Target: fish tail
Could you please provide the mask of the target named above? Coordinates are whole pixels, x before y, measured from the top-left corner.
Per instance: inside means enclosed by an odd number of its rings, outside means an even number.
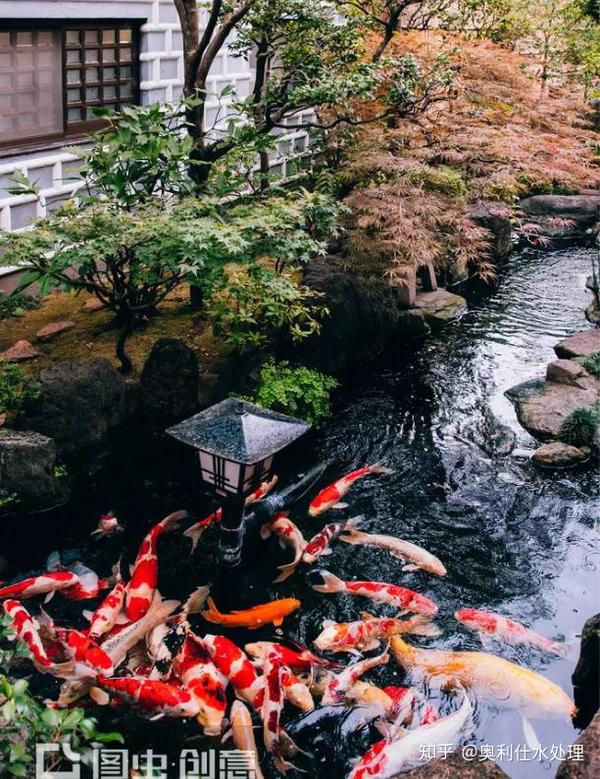
[[[204,532],[205,528],[200,527],[196,524],[184,531],[183,535],[186,537],[191,539],[192,543],[191,553],[193,553]]]
[[[163,527],[163,530],[169,530],[174,529],[178,522],[190,516],[186,510],[181,510],[172,513],[163,519],[161,523]]]
[[[201,612],[204,619],[210,622],[221,622],[222,615],[218,610],[214,601],[212,597],[208,597],[207,600],[208,609]]]
[[[279,566],[278,565],[278,569],[281,573],[273,580],[273,583],[279,583],[284,581],[292,575],[298,566],[302,558],[301,556],[296,558],[290,563]]]
[[[204,585],[197,588],[188,598],[184,604],[183,611],[185,615],[199,613],[204,605],[210,591],[210,587],[208,585]]]
[[[147,612],[145,618],[152,622],[155,618],[159,622],[172,614],[176,608],[180,606],[180,601],[174,600],[163,600],[158,590],[156,590],[153,599]]]
[[[394,473],[394,470],[382,465],[381,463],[376,463],[370,466],[370,470],[372,474],[390,475]]]
[[[344,532],[346,532],[346,528],[350,528],[350,532],[353,532],[364,523],[365,519],[365,515],[358,515],[346,521]]]
[[[315,584],[311,585],[314,590],[321,593],[328,593],[343,592],[345,588],[344,582],[339,578],[330,572],[325,570],[316,571],[323,580],[323,584]]]

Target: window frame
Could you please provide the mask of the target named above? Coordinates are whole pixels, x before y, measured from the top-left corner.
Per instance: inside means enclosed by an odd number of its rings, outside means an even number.
[[[89,30],[107,28],[121,29],[126,28],[132,29],[131,44],[126,45],[132,49],[131,62],[126,64],[131,66],[132,93],[130,105],[140,105],[140,28],[147,20],[131,18],[121,19],[108,18],[104,19],[43,20],[39,19],[1,19],[0,30],[5,31],[53,30],[59,35],[62,88],[62,132],[32,136],[22,140],[0,141],[0,157],[27,152],[43,151],[48,148],[58,147],[67,142],[85,142],[91,133],[107,125],[105,120],[96,118],[73,123],[74,127],[69,128],[67,94],[67,51],[66,36],[67,30]],[[84,69],[85,63],[80,64]]]

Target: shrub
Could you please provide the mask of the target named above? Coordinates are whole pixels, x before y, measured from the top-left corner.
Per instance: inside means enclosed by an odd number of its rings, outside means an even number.
[[[10,413],[17,415],[28,404],[40,397],[40,387],[38,383],[26,375],[20,366],[0,360],[0,413]]]
[[[468,192],[467,186],[464,180],[459,173],[449,167],[443,166],[438,167],[425,166],[409,171],[406,175],[407,179],[413,184],[421,185],[427,190],[439,192],[448,196],[457,198],[465,196]]]
[[[292,367],[287,361],[275,362],[271,360],[263,366],[254,399],[259,404],[268,408],[297,416],[314,425],[318,425],[331,414],[331,394],[338,385],[337,380],[330,376],[304,366]]]
[[[583,366],[589,373],[597,378],[600,378],[600,352],[595,352],[586,357],[582,364]]]
[[[24,311],[38,308],[40,304],[39,300],[30,295],[23,293],[15,293],[8,295],[0,294],[0,319],[5,319],[17,316],[21,316]]]
[[[578,447],[583,446],[592,446],[595,432],[600,422],[600,409],[598,406],[594,409],[580,407],[576,408],[563,422],[559,431],[559,439],[564,442]]]

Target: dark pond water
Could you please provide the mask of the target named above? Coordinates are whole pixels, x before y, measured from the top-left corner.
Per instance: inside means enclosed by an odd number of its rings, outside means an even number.
[[[400,341],[371,366],[357,370],[345,388],[333,420],[279,465],[284,477],[322,460],[332,463],[327,476],[337,476],[365,463],[381,461],[395,470],[393,476],[364,479],[348,495],[349,509],[335,517],[365,513],[372,529],[409,539],[437,554],[447,565],[449,575],[443,580],[424,573],[400,574],[398,563],[382,551],[339,543],[323,562],[341,578],[375,579],[401,583],[432,597],[440,606],[441,638],[419,640],[426,647],[480,650],[479,638],[461,628],[452,616],[457,608],[471,606],[503,613],[550,637],[569,640],[578,635],[585,619],[598,610],[600,485],[594,469],[546,473],[515,457],[489,457],[478,444],[476,429],[488,410],[517,433],[517,447],[532,447],[533,441],[518,425],[511,405],[502,395],[509,386],[542,374],[557,340],[588,325],[582,313],[590,294],[584,290],[591,257],[589,250],[572,248],[543,254],[521,253],[510,261],[493,295],[472,298],[468,315],[422,344]],[[183,506],[201,515],[213,507],[197,490],[190,456],[159,436],[132,432],[115,442],[100,461],[80,474],[78,495],[66,509],[33,518],[19,518],[2,529],[2,549],[17,574],[41,567],[49,551],[62,548],[105,575],[119,555],[133,559],[140,539],[152,522]],[[212,553],[216,536],[207,534],[197,554],[189,558],[187,541],[174,533],[160,546],[161,590],[165,596],[183,598],[197,585],[213,581],[216,605],[239,608],[276,597],[298,596],[303,608],[285,622],[285,634],[310,645],[325,618],[348,622],[363,608],[382,615],[387,609],[341,595],[318,595],[308,585],[307,570],[303,569],[282,586],[270,586],[274,568],[289,556],[273,544],[248,543],[246,568],[224,581],[217,580]],[[194,725],[174,721],[154,723],[94,708],[94,713],[124,733],[130,749],[178,752],[181,747],[206,748]],[[476,703],[474,744],[525,744],[518,715]],[[493,652],[539,671],[571,693],[573,661],[498,643]],[[309,776],[342,777],[360,745],[348,742],[333,750],[334,732],[330,743],[309,765]],[[551,719],[533,722],[543,746],[568,745],[578,736],[572,725]],[[119,537],[95,543],[88,540],[100,512],[113,507],[128,530]],[[504,761],[503,769],[512,777],[551,777],[557,763]],[[309,520],[303,504],[291,515],[308,538],[333,515]],[[367,677],[378,683],[401,683],[402,675],[393,662]],[[55,616],[77,621],[80,606],[59,604],[59,597],[48,608]],[[35,679],[40,694],[48,695],[55,682]],[[451,709],[452,700],[436,693],[442,711]],[[273,629],[251,633],[251,639],[272,637]],[[232,637],[248,641],[248,634],[236,633]]]

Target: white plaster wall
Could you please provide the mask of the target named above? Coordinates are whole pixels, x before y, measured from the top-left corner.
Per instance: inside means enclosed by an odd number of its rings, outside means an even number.
[[[172,101],[181,94],[183,79],[182,37],[173,0],[87,0],[64,2],[57,0],[0,0],[0,27],[3,19],[125,19],[142,20],[140,47],[140,100],[143,105],[158,101]],[[81,184],[76,175],[77,158],[59,147],[9,156],[0,157],[0,227],[6,229],[23,229],[35,219],[44,216],[73,194]],[[216,59],[209,78],[210,97],[206,110],[208,127],[212,124],[219,110],[218,95],[226,85],[233,84],[239,96],[246,96],[253,86],[253,73],[247,62],[222,51]],[[272,169],[285,178],[287,172],[288,158],[300,155],[307,147],[307,135],[299,130],[283,136],[279,144],[280,156],[273,156]],[[10,184],[9,177],[16,171],[21,171],[40,186],[39,201],[33,196],[12,196],[6,191]],[[225,112],[222,103],[218,119],[223,120]],[[302,117],[295,116],[293,123],[298,124]]]

